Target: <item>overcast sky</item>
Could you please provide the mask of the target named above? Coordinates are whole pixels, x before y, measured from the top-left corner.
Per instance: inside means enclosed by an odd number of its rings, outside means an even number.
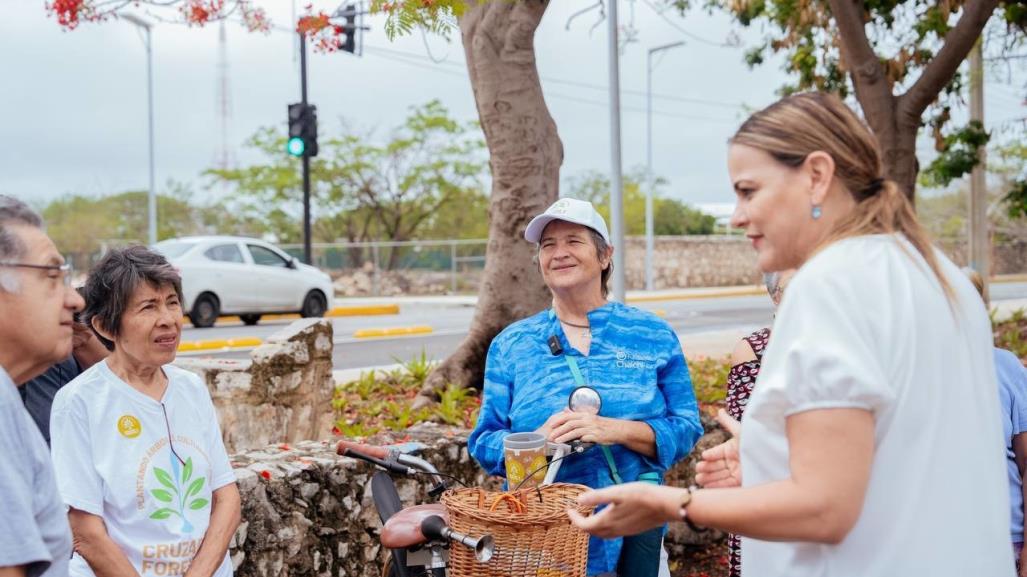
[[[100,195],[147,187],[146,60],[140,33],[129,22],[84,23],[76,31],[64,32],[46,13],[43,0],[6,0],[0,28],[0,191],[40,204],[66,193]],[[777,60],[750,71],[742,62],[743,47],[722,46],[733,30],[727,18],[696,11],[683,18],[671,10],[660,14],[653,8],[660,0],[620,0],[621,25],[635,31],[636,41],[626,45],[621,58],[623,161],[625,171],[645,164],[645,62],[647,48],[683,39],[688,44],[665,53],[654,74],[654,170],[669,180],[667,194],[691,203],[732,202],[725,165],[726,140],[746,115],[743,105],[757,109],[775,100],[774,92],[786,79]],[[381,19],[371,19],[362,58],[343,53],[310,55],[309,62],[309,99],[319,107],[320,134],[335,133],[341,116],[362,127],[386,129],[401,123],[410,107],[440,98],[457,118],[473,120],[476,114],[458,35],[451,43],[418,35],[389,42],[382,32]],[[158,24],[154,30],[157,183],[161,191],[169,179],[191,184],[199,194],[203,191],[202,171],[214,165],[221,149],[218,91],[218,26],[192,28],[175,24]],[[536,46],[545,94],[565,147],[563,180],[591,169],[609,171],[610,159],[607,95],[608,70],[606,26],[594,11],[577,17],[567,29],[569,15],[592,4],[583,0],[554,1],[538,31]],[[232,23],[228,28],[230,104],[229,144],[236,163],[245,164],[260,160],[241,145],[258,127],[285,123],[286,105],[299,99],[299,83],[293,36],[287,33],[253,34]],[[988,121],[1023,117],[1021,85],[993,77],[986,92]],[[277,25],[289,25],[291,0],[259,0]],[[757,37],[758,31],[742,31],[742,44]],[[314,0],[314,6],[331,10],[335,4]]]

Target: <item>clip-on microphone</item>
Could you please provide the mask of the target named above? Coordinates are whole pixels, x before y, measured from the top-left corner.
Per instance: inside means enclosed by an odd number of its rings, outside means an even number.
[[[552,355],[557,356],[563,353],[563,349],[558,337],[556,335],[552,335],[548,340],[548,344]]]

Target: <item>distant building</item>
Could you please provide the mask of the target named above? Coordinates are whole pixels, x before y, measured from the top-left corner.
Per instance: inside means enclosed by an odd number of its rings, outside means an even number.
[[[715,234],[734,234],[739,232],[731,227],[730,222],[731,215],[733,214],[735,207],[735,203],[695,203],[694,207],[702,212],[712,216],[716,219],[715,230]]]

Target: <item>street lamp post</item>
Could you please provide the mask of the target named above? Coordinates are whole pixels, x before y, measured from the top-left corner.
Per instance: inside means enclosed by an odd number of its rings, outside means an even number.
[[[611,145],[611,183],[610,206],[612,243],[615,248],[613,256],[613,284],[612,288],[613,300],[623,303],[625,299],[626,280],[625,275],[625,237],[623,207],[621,159],[621,137],[618,30],[617,0],[612,0],[608,5],[608,41]]]
[[[148,207],[148,243],[153,246],[157,241],[157,208],[155,182],[154,137],[154,112],[153,67],[151,33],[152,24],[133,14],[119,14],[119,17],[137,26],[145,31],[145,44],[147,59],[148,124],[148,152],[149,174]]]
[[[653,176],[652,149],[652,58],[655,53],[684,45],[684,40],[657,46],[649,49],[647,53],[647,73],[646,80],[647,84],[646,129],[647,184],[645,196],[645,221],[646,241],[645,264],[645,285],[647,291],[652,291],[654,287],[653,278],[654,231],[653,189],[655,182]]]

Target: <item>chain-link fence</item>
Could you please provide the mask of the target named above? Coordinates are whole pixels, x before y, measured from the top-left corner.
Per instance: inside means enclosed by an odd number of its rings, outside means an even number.
[[[487,241],[483,239],[468,240],[430,240],[395,242],[345,242],[312,244],[312,264],[331,275],[335,282],[336,294],[342,296],[381,296],[437,294],[476,294],[484,266]],[[287,244],[280,247],[301,260],[303,253],[302,244]]]

